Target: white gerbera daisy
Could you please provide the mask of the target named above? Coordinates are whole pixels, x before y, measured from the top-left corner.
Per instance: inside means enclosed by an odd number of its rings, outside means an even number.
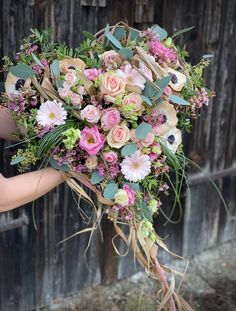
[[[175,153],[177,150],[182,141],[182,135],[180,130],[175,127],[175,128],[170,129],[166,134],[160,136],[163,141],[170,150]]]
[[[149,157],[150,156],[142,154],[139,150],[134,153],[134,154],[125,157],[121,164],[121,170],[124,175],[125,179],[132,182],[136,182],[141,180],[145,178],[151,171],[151,162]]]
[[[55,101],[50,101],[48,100],[40,106],[39,110],[37,112],[36,119],[38,123],[44,127],[47,126],[52,126],[64,124],[67,116],[67,114],[66,110],[62,107],[62,103],[54,100]]]

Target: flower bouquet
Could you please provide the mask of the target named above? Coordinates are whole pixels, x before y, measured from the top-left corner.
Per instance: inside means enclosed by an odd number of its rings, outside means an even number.
[[[185,29],[169,37],[164,29],[156,25],[144,31],[138,31],[121,22],[112,27],[108,26],[94,35],[84,32],[86,38],[76,50],[49,41],[47,32],[32,30],[32,34],[24,40],[13,62],[5,56],[4,70],[8,72],[5,83],[5,91],[2,95],[2,104],[8,108],[14,119],[19,130],[17,134],[21,143],[11,163],[17,164],[21,172],[25,171],[33,164],[50,165],[62,171],[66,178],[68,185],[80,196],[91,204],[97,213],[93,227],[85,230],[92,232],[98,227],[103,210],[114,224],[117,233],[125,242],[128,248],[132,245],[135,256],[150,276],[159,280],[162,286],[159,309],[180,310],[192,310],[180,295],[176,293],[173,283],[169,286],[165,274],[172,271],[159,264],[157,257],[158,246],[169,251],[153,227],[153,214],[163,213],[161,197],[167,193],[170,186],[176,196],[175,205],[179,202],[180,187],[185,177],[184,167],[187,161],[182,149],[182,132],[191,130],[190,119],[197,116],[201,107],[207,104],[213,93],[205,88],[202,77],[204,68],[210,63],[205,57],[195,67],[186,62],[187,52],[174,44],[175,38],[190,29]],[[96,203],[86,192],[84,187],[93,191],[97,197]],[[129,235],[124,233],[122,223],[129,226]],[[173,173],[176,177],[176,182],[169,176]],[[113,238],[113,244],[117,253],[119,253]]]

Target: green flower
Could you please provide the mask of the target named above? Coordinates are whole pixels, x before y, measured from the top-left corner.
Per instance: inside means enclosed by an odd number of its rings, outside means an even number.
[[[64,143],[67,149],[71,150],[75,145],[75,144],[80,137],[80,130],[72,127],[62,133],[63,136],[67,136],[65,137],[67,138],[63,139],[63,143]]]
[[[153,213],[157,212],[157,205],[158,203],[156,199],[151,199],[149,203],[149,206],[148,206],[150,209],[152,214],[155,214]]]

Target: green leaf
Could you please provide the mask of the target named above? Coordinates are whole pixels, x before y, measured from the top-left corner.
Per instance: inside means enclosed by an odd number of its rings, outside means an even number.
[[[183,99],[183,98],[176,95],[170,95],[169,98],[170,101],[175,104],[182,105],[186,105],[186,106],[190,105],[190,103]]]
[[[44,68],[44,66],[41,62],[37,57],[35,54],[31,53],[32,56],[34,60],[40,67]]]
[[[144,102],[149,105],[152,106],[152,102],[149,97],[143,95],[141,96]]]
[[[25,156],[17,156],[16,158],[12,159],[10,163],[11,165],[15,165],[21,162],[26,159]]]
[[[106,199],[110,200],[114,199],[114,197],[118,190],[118,185],[116,183],[112,182],[108,184],[105,188],[103,194]]]
[[[84,31],[82,32],[84,36],[92,41],[96,40],[95,36],[89,32],[88,31]]]
[[[145,122],[143,122],[136,128],[135,132],[135,136],[139,139],[142,139],[146,137],[152,130],[152,126],[149,124]]]
[[[9,69],[9,73],[10,72],[17,77],[25,80],[30,77],[31,77],[35,74],[31,67],[28,66],[24,64],[20,63],[15,66],[11,66]]]
[[[122,156],[128,156],[134,153],[137,149],[137,148],[136,144],[131,142],[131,143],[128,144],[123,147],[121,151]]]
[[[132,58],[133,54],[133,53],[132,49],[128,48],[120,48],[122,49],[118,50],[118,53],[126,59],[129,60]]]
[[[166,30],[162,28],[158,25],[153,25],[151,29],[153,31],[157,33],[161,42],[163,40],[167,37],[168,34]]]
[[[142,201],[140,205],[141,209],[142,217],[146,219],[152,223],[153,221],[152,214],[146,202],[144,201]]]
[[[146,81],[145,88],[143,92],[143,96],[150,98],[152,100],[154,99],[157,94],[158,94],[159,90],[148,81]]]
[[[120,41],[116,39],[116,37],[111,34],[109,30],[109,25],[107,25],[105,31],[105,35],[108,40],[117,48],[120,50],[121,48],[122,50],[122,46],[120,42],[118,42]]]
[[[91,178],[90,180],[93,185],[100,183],[104,178],[104,176],[100,176],[98,170],[96,170],[92,173]]]
[[[172,39],[178,36],[191,30],[194,28],[195,28],[195,26],[191,26],[191,27],[186,28],[178,31],[176,32],[172,35]]]
[[[138,40],[140,38],[139,35],[139,31],[135,29],[130,29],[130,39],[131,41]]]
[[[51,158],[49,163],[50,163],[51,166],[57,170],[68,172],[69,170],[69,169],[68,165],[64,164],[63,165],[59,165],[55,159]]]

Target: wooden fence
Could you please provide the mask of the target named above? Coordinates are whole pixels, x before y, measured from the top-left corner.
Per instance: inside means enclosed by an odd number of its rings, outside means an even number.
[[[203,168],[201,175],[195,170],[191,171],[190,185],[191,195],[183,193],[184,215],[180,223],[163,226],[164,218],[155,219],[162,237],[168,237],[166,241],[170,249],[180,254],[191,255],[215,244],[235,237],[236,233],[235,219],[236,183],[234,160],[236,152],[235,130],[236,126],[236,84],[236,39],[236,5],[234,0],[161,0],[56,0],[0,0],[0,55],[14,55],[21,39],[29,33],[29,29],[36,27],[40,29],[51,28],[53,39],[76,47],[80,43],[82,30],[93,32],[109,23],[113,24],[123,19],[141,30],[154,23],[160,24],[171,33],[179,29],[193,25],[197,26],[192,32],[184,36],[193,63],[198,61],[202,54],[210,53],[215,55],[206,75],[207,84],[216,91],[217,96],[207,109],[203,109],[201,118],[194,122],[194,129],[191,135],[185,138],[186,151],[190,157]],[[111,226],[105,219],[103,223],[104,235],[104,243],[102,243],[99,234],[95,234],[85,260],[83,255],[89,238],[86,234],[74,238],[63,244],[57,244],[64,238],[85,227],[69,189],[64,185],[36,202],[34,209],[37,231],[33,223],[32,204],[0,216],[0,311],[15,310],[20,311],[33,310],[50,303],[55,299],[76,292],[80,289],[91,284],[108,283],[135,272],[132,257],[118,259],[109,243],[114,232]],[[9,143],[0,142],[0,168],[8,177],[16,173],[8,164],[13,149],[6,149]],[[226,214],[219,196],[206,177],[209,174],[217,183],[228,204],[230,217]],[[83,205],[86,212],[90,213],[90,207]],[[170,208],[166,206],[167,214]],[[177,210],[174,217],[178,217]]]

